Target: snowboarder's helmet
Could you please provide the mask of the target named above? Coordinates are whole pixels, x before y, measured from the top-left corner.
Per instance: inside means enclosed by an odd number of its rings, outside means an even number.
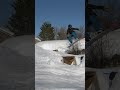
[[[72,25],[70,24],[69,23],[68,28],[72,28]]]

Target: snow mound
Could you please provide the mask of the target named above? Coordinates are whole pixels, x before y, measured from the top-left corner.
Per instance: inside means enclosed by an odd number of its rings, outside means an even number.
[[[53,51],[45,50],[40,47],[36,46],[35,47],[35,58],[36,62],[41,62],[39,63],[46,64],[44,63],[49,64],[54,64],[52,63],[58,64],[62,64],[61,59],[62,61],[62,59],[61,55]]]
[[[111,32],[110,32],[105,36],[103,37],[103,41],[105,44],[105,46],[103,47],[104,53],[107,57],[112,58],[112,56],[116,54],[120,55],[120,44],[119,46],[120,42],[119,38],[120,36],[120,29],[116,29],[118,30],[115,30]],[[105,43],[105,42],[106,42],[107,43]],[[104,45],[104,44],[103,43],[103,45]],[[116,47],[116,45],[117,45],[117,46]]]
[[[83,90],[85,89],[84,84],[85,86],[85,70],[84,68],[80,68],[80,66],[68,65],[64,64],[61,62],[62,58],[61,54],[53,51],[44,49],[37,45],[35,45],[35,84],[36,90]]]
[[[93,80],[93,81],[90,88],[89,89],[91,90],[93,88],[99,88],[101,90],[119,90],[120,86],[120,68],[118,67],[112,67],[114,68],[109,68],[99,69],[91,68],[87,68],[86,71],[96,72],[96,80]],[[115,78],[114,76],[112,82],[110,85],[111,79],[110,81],[109,76],[111,72],[117,72],[115,76]]]
[[[41,41],[39,38],[35,37],[35,40]]]
[[[49,50],[57,50],[59,48],[67,48],[67,47],[69,44],[70,43],[66,40],[53,40],[49,41],[43,41],[36,44],[36,46],[38,46],[44,49]]]
[[[28,90],[33,89],[34,85],[33,87],[34,83],[33,85],[34,79],[34,54],[31,53],[34,53],[32,48],[35,48],[32,45],[33,42],[31,40],[31,36],[22,36],[20,37],[15,37],[7,40],[0,45],[0,74],[1,72],[0,77],[0,90],[8,90],[8,87],[11,90],[17,89],[24,90]]]
[[[34,45],[35,47],[34,42],[34,36],[30,35],[23,35],[25,36],[20,36],[11,38],[7,40],[0,44],[0,47],[8,48],[12,50],[14,50],[20,54],[26,56],[34,56],[34,51],[33,53],[34,49]]]
[[[53,51],[54,50],[58,50],[60,52],[64,52],[68,50],[69,48],[68,49],[69,43],[69,41],[67,40],[52,40],[50,41],[43,41],[36,44],[36,46],[38,46],[44,49]],[[78,51],[79,50],[85,49],[85,39],[82,39],[76,43],[78,47]]]

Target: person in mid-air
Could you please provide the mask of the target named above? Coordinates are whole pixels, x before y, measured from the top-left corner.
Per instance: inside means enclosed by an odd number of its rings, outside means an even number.
[[[72,42],[72,38],[77,39],[78,39],[78,37],[75,31],[73,30],[80,30],[77,28],[73,28],[72,25],[69,24],[68,26],[67,33],[67,39],[69,40],[70,44],[74,43]]]
[[[103,30],[102,29],[102,25],[100,21],[100,19],[99,21],[97,15],[94,10],[105,10],[105,7],[103,6],[99,6],[91,4],[88,4],[88,0],[86,0],[86,12],[85,19],[86,17],[85,22],[85,24],[87,28],[86,29],[86,34],[85,32],[86,40],[89,41],[90,39],[89,31],[90,33],[91,31],[87,29],[91,26],[92,26],[98,34],[102,32]]]

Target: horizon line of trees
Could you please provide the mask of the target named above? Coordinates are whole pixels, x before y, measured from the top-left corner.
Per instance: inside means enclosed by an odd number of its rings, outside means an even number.
[[[42,40],[44,41],[47,40],[63,40],[67,39],[67,34],[66,36],[67,28],[65,27],[58,27],[60,28],[56,27],[53,27],[51,23],[46,21],[47,22],[44,22],[40,28],[40,31],[37,37]],[[85,30],[83,26],[80,26],[79,31],[76,31],[77,34],[79,38],[84,38],[84,34]]]

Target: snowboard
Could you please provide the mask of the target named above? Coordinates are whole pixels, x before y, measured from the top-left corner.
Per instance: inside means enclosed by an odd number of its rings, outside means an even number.
[[[69,46],[67,47],[69,48],[75,44],[75,43],[79,41],[79,40],[80,39],[76,40]]]

